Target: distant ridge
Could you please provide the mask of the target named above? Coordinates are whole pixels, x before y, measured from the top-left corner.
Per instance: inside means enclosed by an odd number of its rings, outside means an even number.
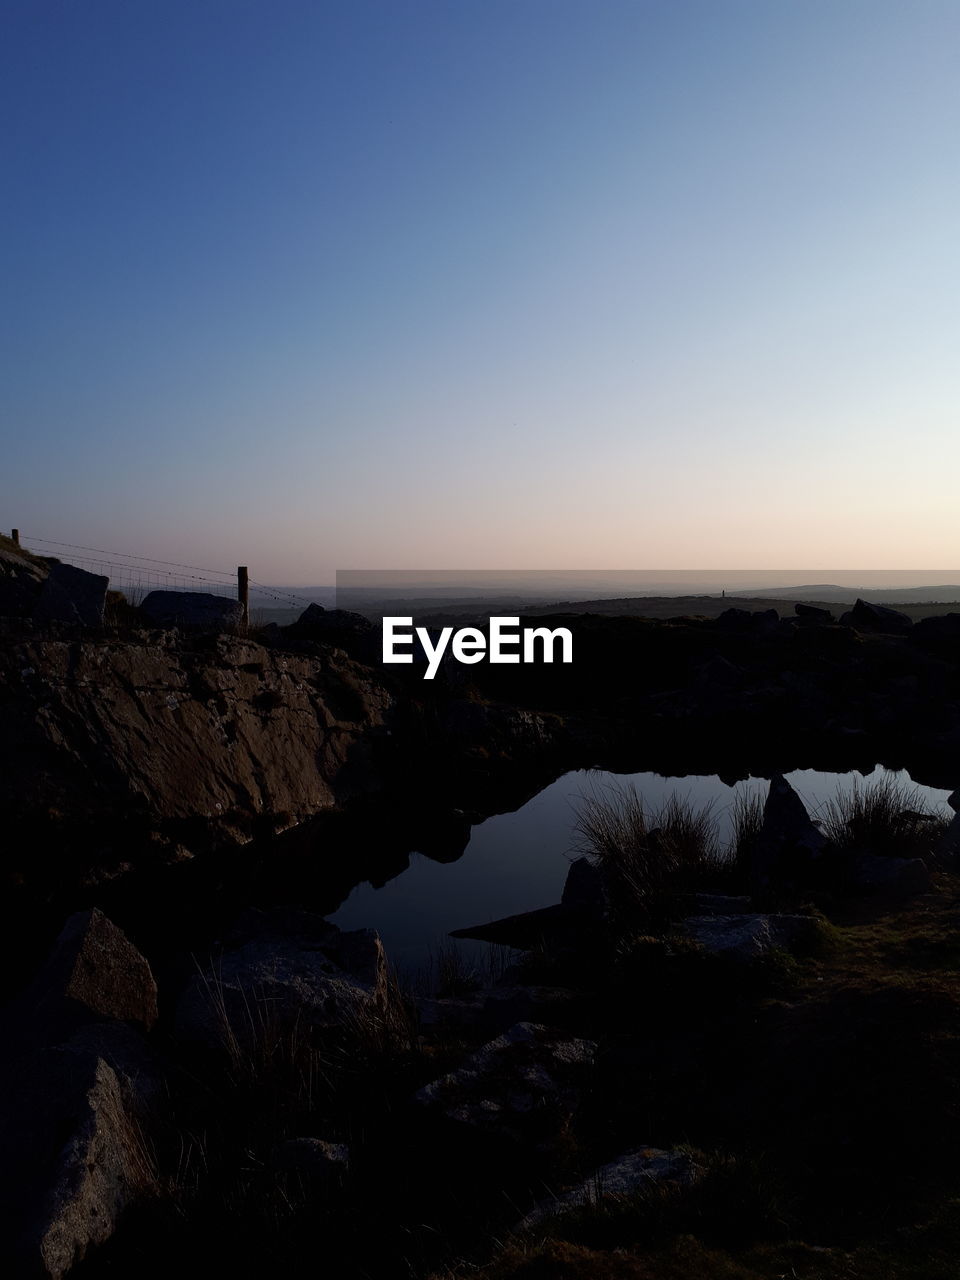
[[[873,603],[895,602],[914,603],[960,603],[960,584],[901,588],[871,588],[838,586],[834,584],[814,584],[794,587],[764,588],[741,591],[727,591],[728,596],[742,595],[754,598],[774,598],[784,600],[815,600],[843,603],[853,603],[858,597]]]

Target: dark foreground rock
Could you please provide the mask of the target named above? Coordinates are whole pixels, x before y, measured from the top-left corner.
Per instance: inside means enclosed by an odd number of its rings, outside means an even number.
[[[913,626],[912,620],[908,615],[886,606],[871,603],[861,599],[857,599],[852,609],[842,615],[841,624],[853,627],[861,631],[873,631],[888,634],[903,634],[911,630]]]
[[[690,1153],[682,1150],[642,1147],[625,1154],[597,1169],[579,1184],[558,1196],[541,1201],[518,1223],[518,1231],[530,1231],[547,1219],[567,1211],[595,1205],[609,1199],[624,1199],[660,1186],[690,1187],[702,1176],[702,1167]]]
[[[6,1110],[0,1130],[4,1159],[4,1202],[13,1219],[10,1225],[17,1268],[11,1275],[47,1275],[58,1280],[94,1247],[110,1238],[124,1212],[134,1203],[157,1192],[156,1182],[137,1110],[106,1058],[80,1047],[69,1045],[46,1050],[21,1062],[6,1085],[15,1092],[16,1106]]]
[[[592,1041],[566,1037],[560,1032],[538,1024],[520,1023],[470,1056],[457,1070],[420,1089],[415,1098],[418,1104],[448,1121],[472,1127],[496,1139],[506,1138],[540,1147],[550,1144],[568,1123],[576,1109],[595,1060],[597,1045]]]
[[[775,774],[771,779],[760,831],[753,856],[752,877],[755,888],[762,890],[772,885],[788,886],[801,882],[809,874],[811,862],[820,856],[826,843],[825,837],[810,818],[800,797],[781,774]]]
[[[90,627],[103,626],[106,597],[109,581],[106,576],[96,575],[68,564],[54,563],[42,586],[32,612],[33,617],[39,621],[51,621]]]
[[[811,944],[817,933],[818,925],[815,917],[794,915],[738,914],[734,915],[706,915],[687,918],[682,923],[682,933],[710,954],[747,962],[760,959],[776,950],[791,950]]]
[[[373,929],[344,932],[321,918],[299,913],[254,913],[247,939],[229,947],[190,980],[177,1005],[176,1026],[179,1039],[221,1051],[245,1053],[256,1041],[299,1025],[307,1034],[337,1028],[365,1014],[373,1014],[382,1009],[386,998],[387,966],[382,944]]]
[[[0,1100],[0,1202],[9,1219],[1,1237],[12,1249],[16,1275],[65,1276],[93,1247],[109,1240],[127,1207],[158,1192],[147,1132],[162,1088],[162,1069],[143,1032],[156,1021],[156,986],[148,964],[120,930],[98,911],[85,911],[68,920],[47,963],[6,1019]]]
[[[34,1040],[49,1043],[69,1033],[85,1022],[112,1019],[134,1023],[149,1031],[157,1020],[157,987],[147,961],[118,928],[97,908],[77,913],[68,919],[47,962],[14,1008],[28,1027]]]

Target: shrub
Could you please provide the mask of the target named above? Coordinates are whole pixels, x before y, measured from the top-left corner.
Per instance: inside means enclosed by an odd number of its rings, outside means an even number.
[[[855,779],[852,789],[838,789],[836,798],[825,805],[821,815],[824,833],[838,850],[903,858],[930,857],[946,829],[949,820],[931,806],[920,789],[900,783],[894,774],[886,772],[875,780],[865,784]]]

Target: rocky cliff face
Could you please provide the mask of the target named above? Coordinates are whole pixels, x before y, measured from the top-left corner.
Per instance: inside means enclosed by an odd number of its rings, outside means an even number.
[[[174,632],[141,633],[122,639],[99,636],[60,638],[9,624],[0,647],[0,756],[4,761],[0,799],[8,819],[24,833],[59,821],[105,833],[121,828],[170,845],[246,840],[255,830],[280,830],[375,784],[378,746],[386,737],[395,699],[369,671],[335,649],[319,657],[297,656],[229,635],[183,637]]]

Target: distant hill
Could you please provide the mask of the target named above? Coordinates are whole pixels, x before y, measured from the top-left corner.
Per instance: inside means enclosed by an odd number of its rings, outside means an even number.
[[[900,588],[871,588],[839,586],[834,584],[818,584],[784,588],[764,588],[751,590],[748,595],[753,598],[773,598],[809,602],[813,600],[852,604],[858,597],[873,603],[888,603],[894,605],[898,602],[909,603],[960,603],[960,585],[942,585]]]

